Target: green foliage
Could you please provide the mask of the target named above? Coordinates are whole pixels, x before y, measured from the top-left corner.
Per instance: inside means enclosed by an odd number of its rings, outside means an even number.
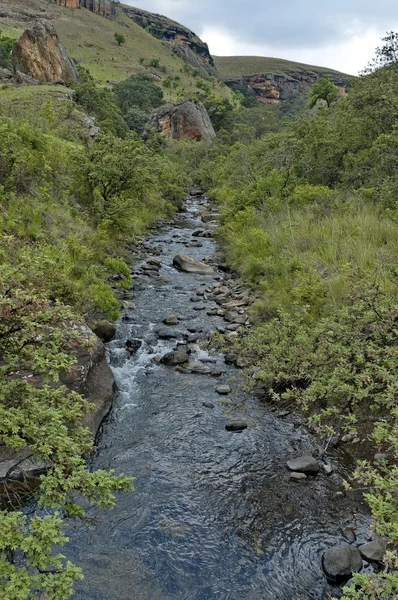
[[[118,104],[125,118],[125,120],[130,130],[142,135],[150,113],[153,109],[158,107],[163,104],[163,90],[157,85],[152,80],[148,75],[132,75],[130,78],[117,84],[114,89]]]
[[[11,69],[12,65],[11,58],[11,51],[13,46],[14,40],[6,36],[0,34],[0,68],[5,69],[3,68]]]
[[[396,598],[398,586],[397,522],[398,394],[396,376],[398,364],[397,194],[398,140],[396,132],[398,121],[398,72],[395,58],[396,34],[391,34],[385,39],[386,47],[380,51],[387,65],[350,82],[347,97],[340,97],[329,79],[323,78],[314,86],[310,100],[312,107],[322,98],[314,112],[300,105],[277,113],[264,113],[264,129],[257,139],[254,117],[256,108],[246,108],[242,99],[234,110],[233,124],[222,129],[217,139],[204,156],[192,156],[196,179],[208,188],[220,211],[221,223],[218,235],[228,262],[254,290],[257,299],[250,309],[254,327],[234,342],[226,340],[255,368],[248,373],[250,383],[260,387],[268,400],[287,407],[297,406],[304,412],[327,446],[334,433],[350,433],[369,440],[365,456],[358,447],[358,465],[351,485],[362,490],[372,512],[374,531],[389,540],[384,572],[354,575],[354,583],[344,590],[346,599]],[[387,459],[379,464],[370,463],[365,458],[376,451],[386,453]]]
[[[118,32],[115,32],[114,37],[115,40],[119,47],[124,44],[125,44],[126,40],[125,36],[122,34]]]
[[[310,105],[311,109],[316,105],[319,100],[325,101],[328,107],[337,100],[338,96],[338,91],[335,85],[329,79],[325,77],[321,77],[316,84],[313,85],[312,90]]]
[[[104,131],[122,137],[127,134],[127,127],[120,109],[117,104],[115,95],[111,90],[97,86],[93,80],[87,80],[87,76],[85,81],[75,87],[75,100],[88,114],[96,118],[96,124]]]

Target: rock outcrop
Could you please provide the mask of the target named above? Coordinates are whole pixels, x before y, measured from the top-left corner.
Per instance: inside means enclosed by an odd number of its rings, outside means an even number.
[[[204,77],[211,75],[219,78],[219,74],[215,66],[207,44],[202,41],[197,35],[187,28],[163,16],[128,6],[122,6],[122,9],[128,17],[144,28],[155,37],[162,40],[179,56],[194,68],[198,69]]]
[[[115,383],[113,373],[106,360],[105,347],[101,341],[94,335],[88,327],[81,325],[79,329],[79,340],[86,340],[88,344],[80,344],[77,350],[77,361],[70,372],[61,374],[60,384],[65,385],[71,390],[83,395],[92,405],[92,409],[83,420],[82,425],[88,427],[95,437],[103,419],[110,411],[115,391]],[[20,498],[39,483],[39,475],[45,471],[46,465],[34,461],[29,448],[25,448],[19,451],[15,451],[5,446],[0,445],[0,505],[8,500],[14,501],[13,494]],[[31,378],[32,385],[40,385],[40,381]]]
[[[91,11],[102,15],[107,16],[115,14],[115,7],[111,1],[112,0],[52,0],[57,4],[70,8],[85,8]]]
[[[56,31],[53,25],[48,21],[38,21],[31,27],[25,31],[15,43],[12,52],[12,60],[15,74],[21,73],[41,82],[49,83],[61,80],[65,82],[72,81],[77,82],[79,78],[76,68],[68,54],[61,44]]]
[[[278,104],[291,99],[303,92],[306,88],[315,84],[321,75],[314,72],[307,72],[303,71],[296,74],[287,76],[270,74],[255,74],[241,77],[234,79],[228,79],[223,82],[234,91],[243,90],[253,96],[262,104]],[[341,95],[345,93],[345,83],[343,79],[336,76],[331,78],[334,84],[339,87]]]
[[[156,129],[161,135],[169,141],[174,140],[178,140],[211,141],[216,135],[209,116],[206,109],[203,104],[199,102],[184,101],[176,105],[168,104],[162,106],[151,113],[148,123],[147,128],[152,127]]]

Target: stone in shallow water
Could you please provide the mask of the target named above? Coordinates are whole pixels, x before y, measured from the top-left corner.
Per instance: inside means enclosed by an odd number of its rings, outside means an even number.
[[[348,542],[353,543],[357,540],[356,535],[354,529],[351,527],[345,527],[342,531],[342,535],[346,538]]]
[[[212,267],[202,262],[196,260],[192,258],[185,255],[176,255],[173,260],[173,266],[182,271],[187,273],[200,274],[205,275],[214,274],[214,271]]]
[[[354,572],[359,572],[362,568],[362,560],[360,552],[356,547],[347,545],[338,546],[328,549],[324,554],[322,562],[323,569],[327,577],[334,582],[339,583],[349,579]]]
[[[297,482],[303,481],[307,479],[307,476],[303,473],[296,472],[292,472],[290,475],[290,480]]]
[[[166,365],[179,365],[187,363],[189,361],[189,357],[188,353],[184,352],[177,351],[173,351],[173,352],[168,353],[162,357],[161,362]]]
[[[225,427],[226,430],[230,432],[239,432],[244,430],[248,427],[247,423],[246,423],[242,421],[235,421],[228,423]]]
[[[169,329],[168,327],[163,327],[159,329],[158,328],[157,334],[160,339],[174,339],[180,336],[181,334],[182,333],[177,330],[173,329]]]
[[[216,388],[216,392],[221,395],[228,395],[231,391],[231,389],[229,385],[221,385]]]
[[[215,408],[214,404],[213,404],[210,402],[203,402],[203,406],[207,408],[211,409]]]
[[[371,562],[382,562],[387,548],[385,541],[382,539],[377,539],[365,544],[359,546],[359,550],[364,559]]]
[[[163,323],[168,326],[173,326],[178,325],[179,321],[177,317],[172,315],[168,317],[163,320]]]
[[[318,462],[315,458],[310,455],[306,455],[293,459],[292,459],[287,462],[287,466],[290,471],[293,471],[308,474],[317,474],[320,468]]]

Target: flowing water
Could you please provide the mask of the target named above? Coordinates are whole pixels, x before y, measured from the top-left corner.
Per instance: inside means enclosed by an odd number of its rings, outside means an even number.
[[[316,444],[296,418],[280,419],[271,409],[242,391],[239,370],[225,364],[222,355],[196,346],[192,357],[223,371],[219,380],[209,375],[182,373],[172,367],[160,365],[152,359],[174,348],[177,340],[161,341],[155,335],[164,318],[176,314],[184,318],[178,327],[182,337],[189,327],[198,326],[203,339],[223,323],[221,317],[206,315],[216,305],[209,301],[192,302],[191,297],[214,281],[214,277],[182,273],[171,267],[174,254],[186,253],[197,259],[214,256],[215,244],[211,238],[203,239],[203,247],[185,249],[184,242],[192,241],[193,229],[215,227],[201,222],[199,210],[206,202],[204,198],[189,198],[187,211],[173,224],[155,233],[141,249],[141,260],[147,259],[158,247],[162,247],[160,277],[139,276],[128,296],[137,305],[119,322],[116,339],[108,345],[109,359],[120,391],[112,413],[103,427],[92,467],[111,469],[136,477],[136,492],[118,496],[117,508],[107,511],[91,510],[86,524],[71,523],[68,532],[70,557],[84,568],[85,581],[77,587],[73,600],[297,600],[330,598],[335,592],[326,584],[321,567],[321,557],[326,548],[344,542],[340,532],[345,525],[355,526],[359,539],[363,539],[368,529],[368,521],[359,502],[337,496],[344,473],[338,455],[332,456],[337,470],[331,477],[321,475],[301,483],[290,482],[285,460],[316,449]],[[125,341],[133,337],[144,341],[136,356],[129,356],[125,349]],[[241,433],[229,433],[224,427],[230,420],[244,420],[249,427]],[[234,391],[230,397],[221,397],[214,390],[221,383],[229,383]],[[213,403],[214,409],[204,407],[203,402]]]

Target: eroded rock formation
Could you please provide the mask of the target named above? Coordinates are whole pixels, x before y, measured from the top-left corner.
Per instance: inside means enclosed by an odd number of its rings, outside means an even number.
[[[154,127],[166,140],[182,140],[209,141],[215,137],[215,132],[209,116],[206,109],[203,104],[199,102],[184,101],[176,105],[168,104],[164,105],[152,112],[148,123],[148,127]]]
[[[14,45],[12,53],[13,68],[15,73],[21,73],[33,78],[38,81],[48,83],[61,80],[65,82],[72,81],[78,82],[78,74],[75,66],[68,54],[60,42],[56,31],[53,25],[47,20],[38,21],[31,27],[24,32]]]
[[[257,74],[245,76],[234,79],[225,80],[224,83],[234,91],[243,90],[256,97],[258,101],[264,104],[278,104],[286,100],[289,100],[299,94],[306,88],[313,85],[318,80],[321,75],[314,72],[298,72],[297,74],[286,76],[270,74]],[[341,93],[344,93],[344,89],[345,83],[342,78],[332,77],[333,83],[341,89]]]
[[[115,14],[115,8],[111,1],[112,0],[54,0],[52,1],[58,4],[70,8],[85,8],[93,12],[106,16],[110,15]]]
[[[194,68],[198,69],[204,77],[211,75],[219,78],[219,73],[215,67],[213,58],[209,51],[208,45],[201,40],[197,35],[187,28],[165,17],[135,8],[128,6],[123,6],[122,8],[126,15],[154,36],[166,42],[174,52]]]

